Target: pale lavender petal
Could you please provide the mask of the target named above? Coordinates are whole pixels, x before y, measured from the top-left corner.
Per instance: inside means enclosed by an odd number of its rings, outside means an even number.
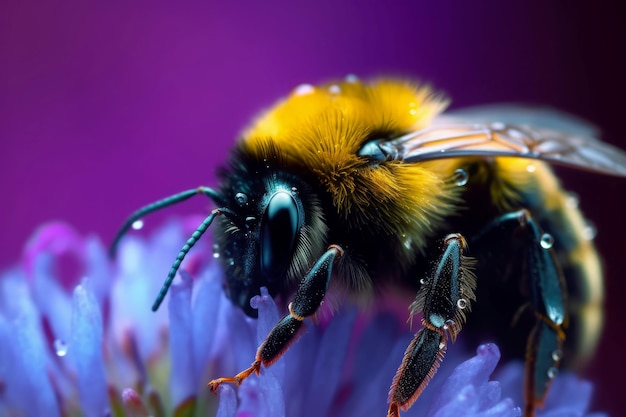
[[[197,382],[193,380],[193,354],[191,298],[192,294],[192,278],[184,271],[180,271],[182,282],[171,286],[168,308],[170,323],[169,331],[170,339],[170,354],[171,360],[170,389],[173,403],[175,407],[194,394]]]
[[[489,377],[493,372],[500,358],[500,353],[498,348],[492,344],[479,346],[476,356],[460,364],[453,373],[447,380],[442,389],[433,402],[430,411],[438,409],[454,400],[456,396],[464,387],[469,385],[480,384],[484,381],[487,381]]]
[[[250,302],[250,306],[258,310],[258,318],[256,328],[256,338],[257,346],[260,346],[272,329],[278,322],[280,318],[277,307],[273,299],[269,294],[267,288],[263,287],[260,290],[260,295],[252,298]],[[279,361],[271,366],[271,370],[272,374],[281,381],[283,381],[285,372],[285,361]]]
[[[583,380],[569,372],[562,372],[553,382],[549,391],[544,408],[537,411],[537,417],[556,417],[560,416],[564,417],[577,416],[605,416],[601,413],[588,414],[588,409],[591,402],[592,388],[591,383]],[[498,372],[497,377],[501,382],[504,395],[510,396],[516,404],[523,404],[523,389],[524,365],[519,360],[508,364]]]
[[[194,365],[193,374],[193,381],[199,381],[205,377],[204,373],[211,355],[212,350],[212,346],[216,344],[217,334],[217,330],[219,323],[219,314],[222,297],[221,271],[217,264],[213,264],[202,274],[202,278],[196,282],[195,288],[196,288],[195,296],[192,307],[192,327],[193,361]]]
[[[271,372],[266,370],[259,378],[252,377],[245,381],[239,388],[239,396],[240,402],[238,410],[237,417],[281,417],[285,415],[285,400],[280,382]]]
[[[70,357],[76,371],[77,381],[82,408],[87,417],[102,417],[108,412],[109,406],[104,361],[102,353],[103,341],[103,326],[100,308],[88,284],[88,280],[84,280],[74,291],[71,325],[71,337],[69,342],[68,359]]]
[[[373,318],[358,339],[354,347],[354,360],[353,369],[349,379],[344,384],[343,389],[351,394],[334,414],[341,415],[366,415],[370,414],[385,415],[387,408],[387,397],[390,384],[402,358],[404,352],[411,339],[410,335],[400,332],[400,324],[396,317],[389,314],[380,314]]]
[[[71,227],[64,223],[54,222],[41,225],[29,240],[24,251],[23,263],[27,278],[32,277],[36,259],[43,253],[49,254],[53,257],[59,257],[68,254],[79,260],[84,260],[85,250],[81,236]],[[64,275],[57,277],[60,283],[65,287],[70,289],[79,282],[73,280],[81,277],[73,276],[68,276]]]
[[[68,341],[70,336],[70,320],[72,312],[71,294],[66,291],[60,284],[56,277],[52,273],[52,265],[54,261],[52,255],[47,253],[42,253],[33,260],[33,277],[32,296],[34,301],[38,307],[41,315],[47,320],[56,339],[64,341]]]
[[[285,399],[280,379],[284,373],[284,361],[279,361],[270,367],[263,369],[261,375],[257,378],[253,377],[246,381],[242,385],[239,392],[240,404],[238,416],[242,417],[247,415],[254,416],[280,417],[285,415]],[[258,309],[259,314],[257,322],[256,338],[257,346],[261,344],[279,319],[278,309],[265,287],[260,289],[261,295],[253,297],[250,304],[254,308]]]
[[[509,399],[501,400],[501,395],[499,383],[490,382],[489,379],[499,361],[500,353],[496,345],[492,344],[480,345],[477,351],[477,355],[459,365],[443,385],[438,395],[430,407],[429,415],[433,417],[440,417],[457,416],[461,413],[466,416],[490,416],[513,417],[522,415],[519,407],[515,407],[513,402]]]
[[[44,341],[37,312],[29,297],[26,282],[21,274],[10,272],[0,278],[0,385],[2,389],[0,393],[0,403],[5,403],[10,409],[17,410],[29,417],[38,417],[43,415],[58,416],[59,412],[57,400],[51,386],[46,381],[46,373],[49,362],[49,354]]]
[[[169,259],[172,255],[155,252],[150,253],[146,244],[138,238],[129,238],[121,242],[118,252],[116,278],[113,282],[110,290],[111,308],[111,323],[113,334],[117,344],[122,345],[128,332],[135,333],[140,358],[144,361],[160,349],[160,333],[167,325],[168,319],[167,308],[162,308],[155,312],[151,312],[151,306],[163,280],[165,271],[169,270],[169,265],[158,271],[154,267],[154,263],[165,264],[164,259]]]
[[[321,342],[315,358],[310,358],[316,365],[308,381],[303,381],[302,388],[307,390],[307,396],[315,401],[315,408],[311,407],[303,410],[301,415],[315,417],[321,415],[327,415],[338,387],[345,363],[356,317],[356,310],[343,311],[341,320],[332,320],[323,333]]]
[[[235,417],[237,410],[237,400],[233,388],[229,385],[223,383],[218,389],[220,399],[216,417]]]
[[[99,304],[103,305],[105,298],[109,297],[111,286],[111,279],[113,274],[106,248],[105,248],[100,240],[94,236],[90,236],[84,240],[85,250],[85,263],[86,261],[85,276],[89,277],[90,286]]]

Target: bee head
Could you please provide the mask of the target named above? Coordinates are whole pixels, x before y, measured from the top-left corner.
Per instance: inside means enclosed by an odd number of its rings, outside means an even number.
[[[217,253],[224,267],[226,292],[233,303],[241,308],[247,315],[255,317],[258,312],[250,306],[250,299],[259,294],[261,287],[267,287],[272,296],[282,294],[300,280],[312,260],[323,248],[327,228],[322,219],[320,203],[310,188],[301,178],[273,168],[268,165],[242,164],[240,160],[235,169],[223,175],[221,192],[227,208],[234,214],[220,217],[215,226],[214,233]]]

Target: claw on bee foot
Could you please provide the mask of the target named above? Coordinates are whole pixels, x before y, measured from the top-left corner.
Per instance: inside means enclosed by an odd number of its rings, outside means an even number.
[[[207,385],[212,393],[216,393],[217,388],[224,383],[229,383],[238,386],[253,373],[260,374],[261,361],[255,360],[250,367],[239,373],[233,377],[224,377],[215,379],[209,382]]]
[[[398,403],[394,402],[392,402],[389,406],[387,414],[387,417],[400,417],[399,407]]]

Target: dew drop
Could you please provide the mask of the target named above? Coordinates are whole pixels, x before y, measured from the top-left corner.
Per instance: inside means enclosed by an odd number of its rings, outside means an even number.
[[[465,309],[467,306],[467,300],[466,300],[462,298],[457,301],[457,307],[460,309]]]
[[[573,193],[569,193],[566,199],[566,203],[567,207],[575,209],[579,207],[579,198],[577,194]]]
[[[213,252],[213,258],[217,259],[217,258],[221,257],[220,256],[219,252],[215,252],[214,254]]]
[[[593,223],[589,222],[588,221],[582,232],[583,236],[586,240],[593,240],[597,235],[597,229]]]
[[[54,342],[54,349],[57,356],[62,357],[66,356],[66,355],[68,351],[68,344],[62,340],[57,338]]]
[[[551,249],[554,243],[554,239],[553,236],[547,233],[543,233],[540,239],[540,244],[543,249]]]
[[[213,258],[217,258],[216,259],[220,257],[219,249],[219,245],[218,244],[214,244],[212,248],[213,250]]]
[[[229,258],[228,261],[229,266],[234,266],[235,262],[233,258]]]
[[[556,377],[557,376],[559,371],[558,370],[556,367],[550,367],[547,372],[547,374],[548,378],[552,379]]]
[[[235,199],[239,205],[243,206],[243,205],[247,204],[248,200],[248,198],[246,194],[240,192],[235,194]]]
[[[131,226],[133,230],[139,230],[143,228],[144,227],[144,223],[142,219],[137,219],[139,220],[134,221]]]
[[[449,329],[449,325],[448,324],[444,324],[443,327],[444,330],[448,330]]]
[[[563,351],[560,349],[556,349],[552,351],[551,356],[554,361],[559,361],[562,359],[563,355]]]
[[[469,177],[468,173],[464,169],[460,168],[454,171],[454,179],[457,186],[462,186],[466,185],[469,179]]]
[[[294,186],[294,187],[291,188],[292,193],[294,194],[298,194],[298,188]]]
[[[340,87],[338,85],[334,84],[328,87],[328,91],[332,94],[339,94],[341,91]]]
[[[536,166],[532,164],[528,164],[526,168],[527,172],[532,173],[536,171]]]
[[[439,346],[440,351],[442,349],[444,349],[445,345],[445,343],[440,343]]]
[[[425,285],[427,282],[427,280],[423,278],[420,279],[420,284]]]
[[[313,93],[315,91],[315,87],[310,84],[301,84],[294,89],[293,94],[297,96],[306,95]]]

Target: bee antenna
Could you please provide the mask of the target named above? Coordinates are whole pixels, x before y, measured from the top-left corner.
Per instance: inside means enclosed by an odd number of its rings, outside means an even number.
[[[209,227],[216,216],[224,214],[228,217],[233,217],[234,213],[230,210],[226,208],[219,208],[212,211],[197,228],[181,249],[171,267],[167,277],[156,298],[152,306],[152,311],[157,311],[163,300],[180,266],[186,255]]]
[[[139,209],[130,215],[116,235],[109,249],[109,257],[114,258],[119,243],[122,238],[128,231],[132,227],[134,223],[148,214],[162,209],[169,206],[177,204],[194,196],[202,194],[208,197],[220,206],[225,203],[222,196],[214,190],[210,188],[201,186],[195,189],[189,190],[175,194],[147,205]]]

